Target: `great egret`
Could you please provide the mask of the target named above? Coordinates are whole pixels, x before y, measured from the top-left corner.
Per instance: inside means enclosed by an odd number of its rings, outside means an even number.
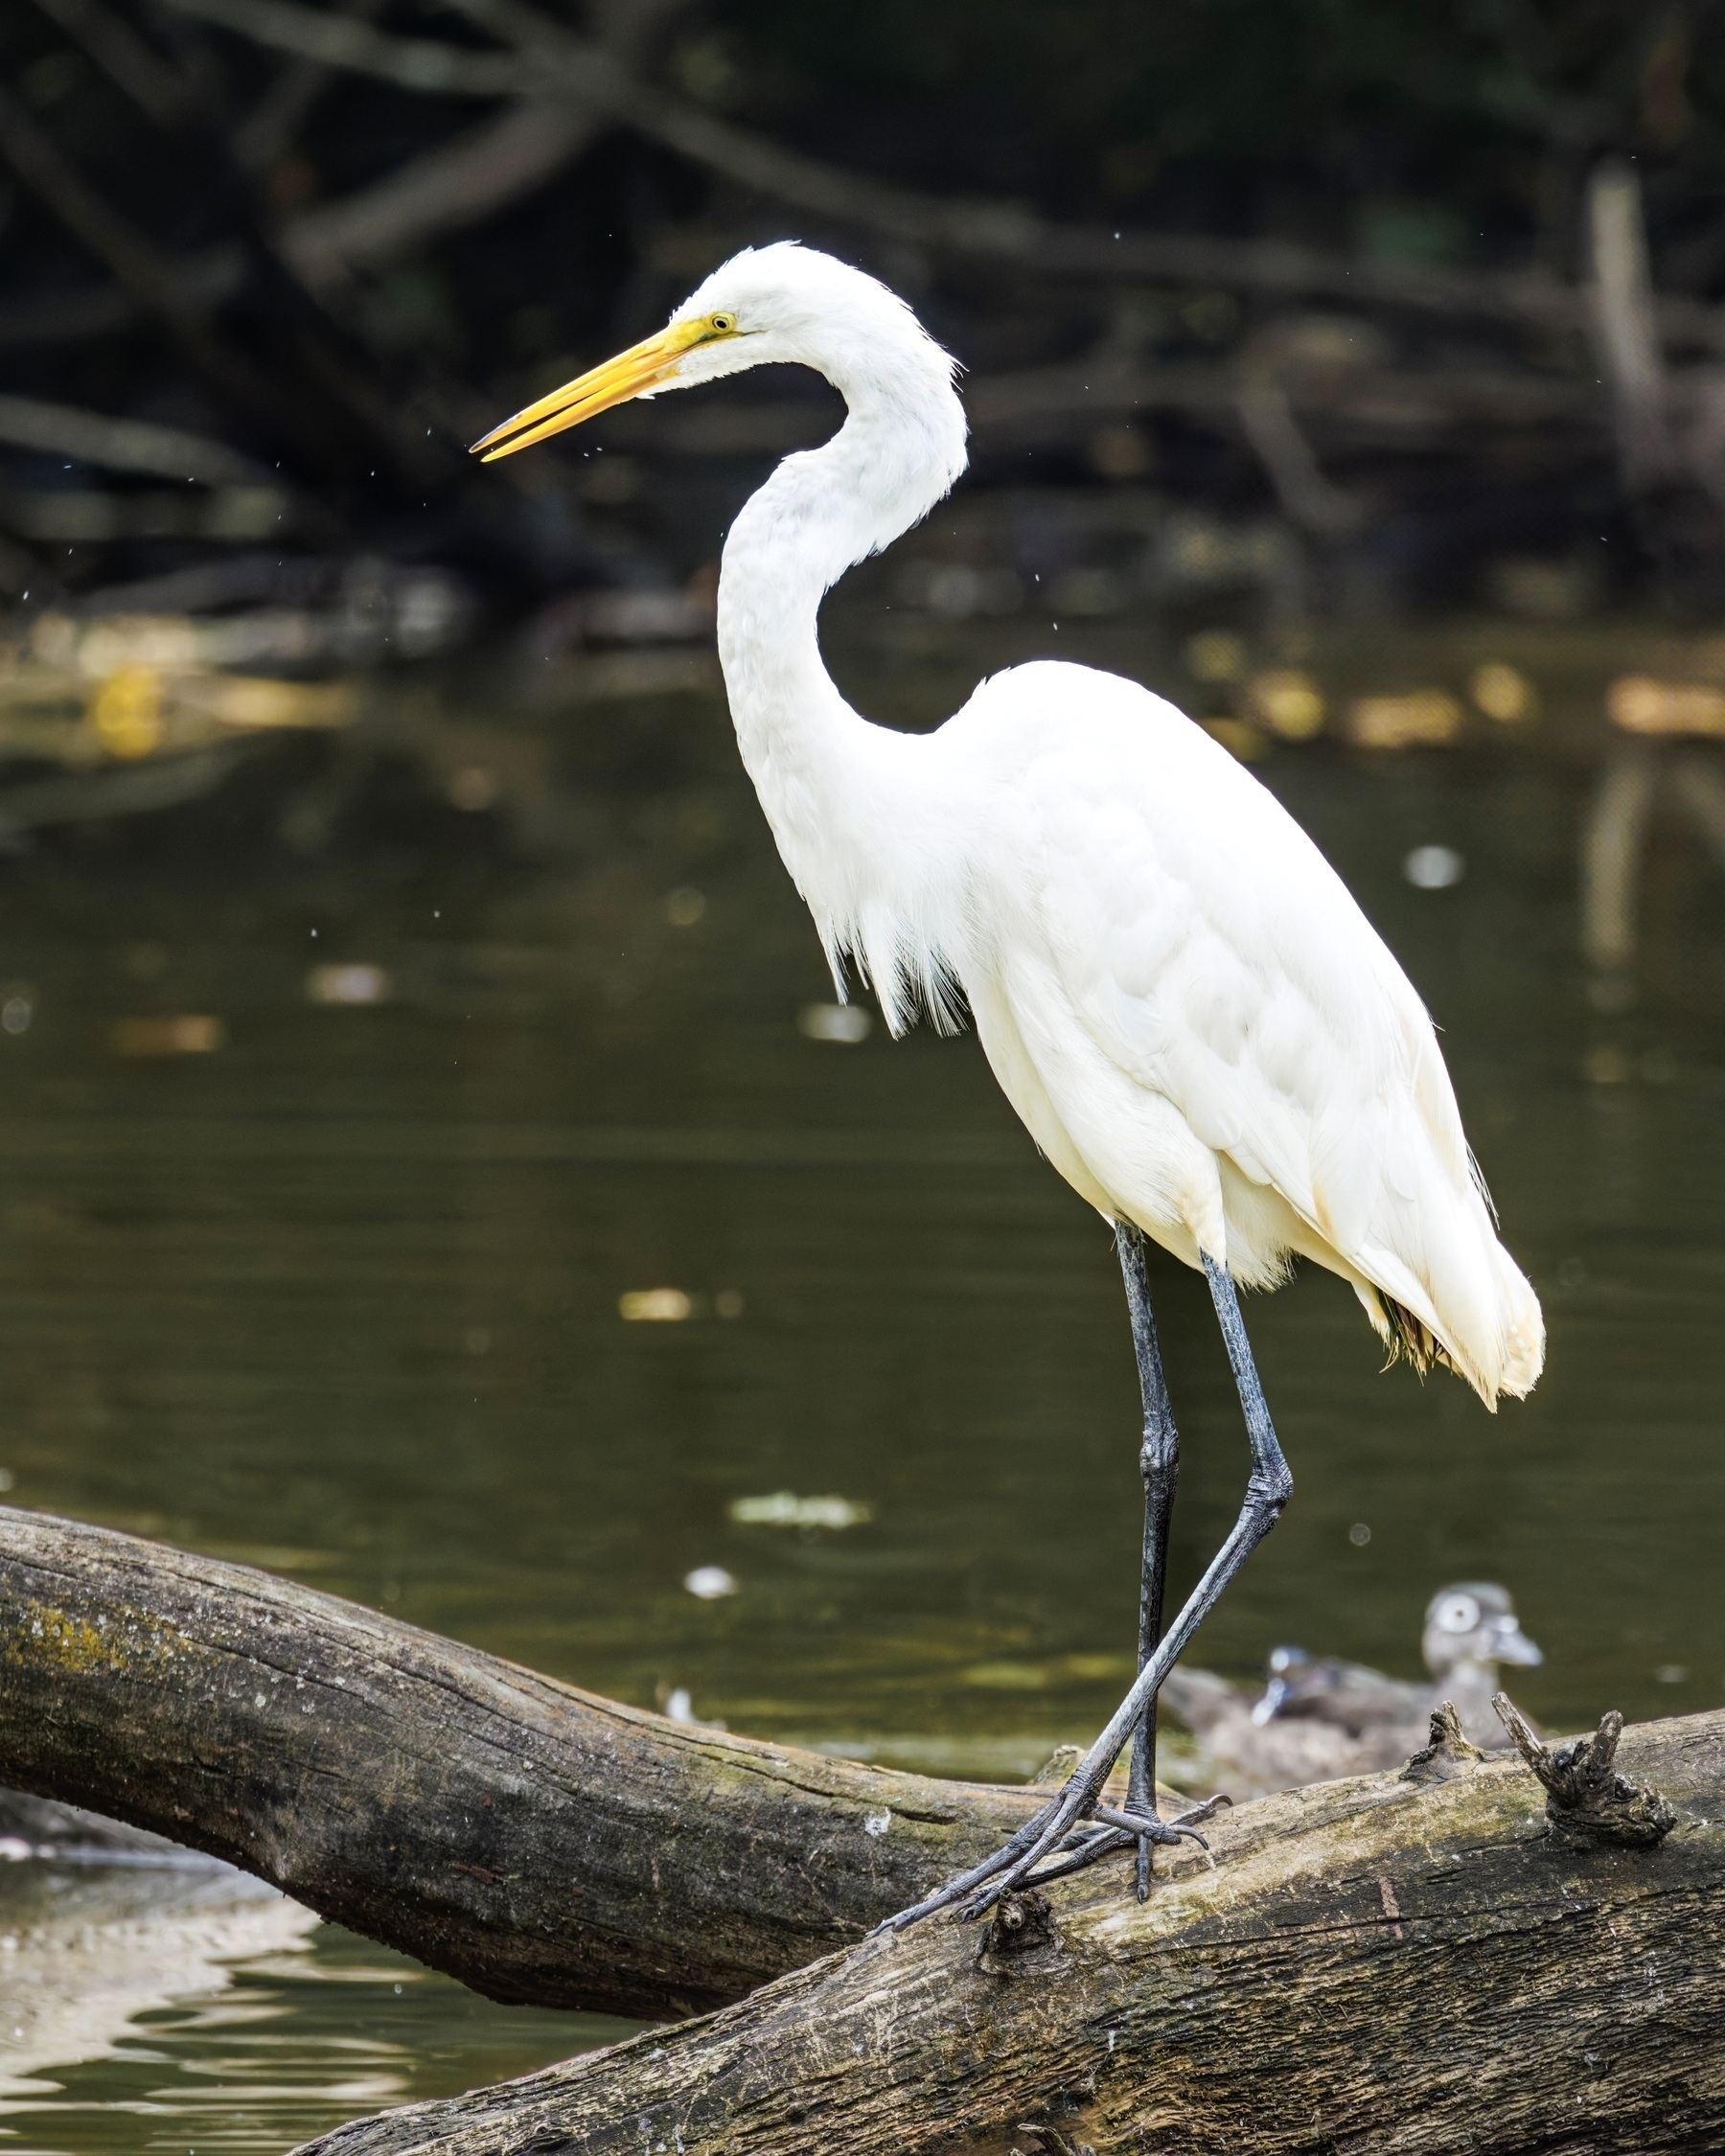
[[[1205,1615],[1284,1507],[1292,1485],[1254,1365],[1233,1285],[1276,1286],[1299,1253],[1346,1278],[1392,1354],[1459,1371],[1486,1402],[1528,1392],[1543,1365],[1543,1322],[1531,1288],[1499,1243],[1429,1018],[1399,967],[1315,845],[1264,788],[1178,709],[1131,681],[1069,663],[1035,661],[992,677],[938,730],[915,737],[869,723],[848,706],[822,666],[816,625],[820,599],[839,577],[925,517],[964,469],[966,425],[952,361],[888,288],[832,257],[788,242],[742,252],[710,276],[659,333],[519,412],[474,446],[490,462],[620,404],[778,361],[808,365],[840,388],[849,417],[823,447],[788,456],[739,514],[724,548],[717,637],[740,749],[790,874],[812,910],[841,995],[845,959],[857,962],[895,1036],[923,1009],[945,1030],[967,1005],[996,1077],[1043,1153],[1116,1229],[1141,1382],[1145,1515],[1138,1680],[1068,1784],[995,1855],[891,1920],[900,1926],[957,1901],[976,1915],[1008,1891],[1137,1845],[1139,1896],[1147,1891],[1150,1845],[1196,1833],[1193,1813],[1159,1820],[1153,1783],[1155,1694]],[[1252,1471],[1236,1525],[1164,1635],[1161,1608],[1179,1447],[1145,1277],[1145,1235],[1206,1275],[1245,1417]],[[1111,1765],[1137,1733],[1125,1808],[1100,1804]]]

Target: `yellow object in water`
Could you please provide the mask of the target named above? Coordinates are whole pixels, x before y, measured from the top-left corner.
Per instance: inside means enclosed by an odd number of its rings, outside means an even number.
[[[140,760],[152,754],[161,745],[164,733],[162,715],[162,680],[157,669],[141,664],[121,667],[102,681],[90,702],[88,717],[104,751],[118,760]]]
[[[1537,696],[1533,683],[1521,670],[1504,661],[1488,661],[1478,666],[1469,677],[1469,693],[1474,705],[1487,717],[1501,724],[1517,724],[1537,715]]]
[[[1323,695],[1310,675],[1292,669],[1274,669],[1254,674],[1246,684],[1246,700],[1251,715],[1282,739],[1297,741],[1311,739],[1322,729],[1326,714]]]
[[[1347,737],[1354,745],[1367,748],[1395,750],[1411,747],[1447,745],[1460,734],[1463,713],[1456,698],[1439,689],[1423,689],[1403,695],[1362,698],[1351,704],[1347,716]]]
[[[1620,728],[1635,734],[1717,738],[1725,735],[1725,691],[1708,684],[1667,680],[1647,676],[1626,675],[1614,679],[1606,693],[1606,709],[1611,722]]]
[[[662,1287],[627,1292],[618,1297],[619,1314],[627,1321],[676,1322],[687,1319],[693,1313],[693,1299],[680,1289]]]
[[[109,1046],[116,1055],[131,1058],[152,1058],[213,1053],[220,1049],[226,1043],[226,1028],[220,1018],[208,1014],[145,1015],[119,1018],[109,1030]]]

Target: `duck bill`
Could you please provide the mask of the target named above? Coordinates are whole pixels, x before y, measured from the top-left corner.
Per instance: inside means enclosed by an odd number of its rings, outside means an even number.
[[[710,333],[703,323],[676,323],[519,411],[471,447],[487,464],[507,457],[628,401],[665,385],[683,354]]]
[[[1496,1657],[1501,1663],[1517,1666],[1538,1666],[1544,1660],[1542,1651],[1517,1625],[1511,1624],[1507,1629],[1498,1634],[1494,1643]]]

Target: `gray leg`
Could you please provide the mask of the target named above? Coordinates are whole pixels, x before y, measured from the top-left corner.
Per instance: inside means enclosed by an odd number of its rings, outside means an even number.
[[[994,1855],[887,1922],[894,1931],[961,1900],[966,1917],[978,1916],[1009,1891],[1072,1869],[1140,1838],[1138,1822],[1124,1815],[1097,1815],[1102,1787],[1127,1738],[1140,1728],[1164,1678],[1244,1560],[1272,1528],[1291,1495],[1292,1480],[1264,1400],[1230,1276],[1206,1253],[1203,1262],[1245,1418],[1252,1463],[1245,1500],[1233,1528],[1165,1636],[1160,1640],[1119,1709],[1064,1788]],[[1044,1859],[1068,1848],[1076,1853],[1028,1877]],[[1193,1830],[1178,1822],[1166,1825],[1159,1838]],[[1073,1831],[1092,1819],[1098,1823],[1080,1836]]]
[[[1132,1223],[1118,1223],[1116,1230],[1139,1376],[1143,1416],[1139,1461],[1145,1498],[1140,1582],[1138,1667],[1142,1672],[1161,1640],[1169,1528],[1178,1481],[1179,1439],[1162,1360],[1148,1285],[1145,1238]],[[1156,1819],[1155,1778],[1157,1701],[1150,1699],[1135,1736],[1128,1785],[1127,1813]],[[1140,1902],[1148,1897],[1152,1841],[1141,1835],[1138,1843],[1138,1892]]]

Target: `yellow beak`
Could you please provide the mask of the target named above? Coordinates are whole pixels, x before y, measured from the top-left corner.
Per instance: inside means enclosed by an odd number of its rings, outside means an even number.
[[[473,445],[471,451],[489,463],[534,445],[654,388],[667,378],[684,351],[718,334],[705,321],[678,322],[515,414]]]

